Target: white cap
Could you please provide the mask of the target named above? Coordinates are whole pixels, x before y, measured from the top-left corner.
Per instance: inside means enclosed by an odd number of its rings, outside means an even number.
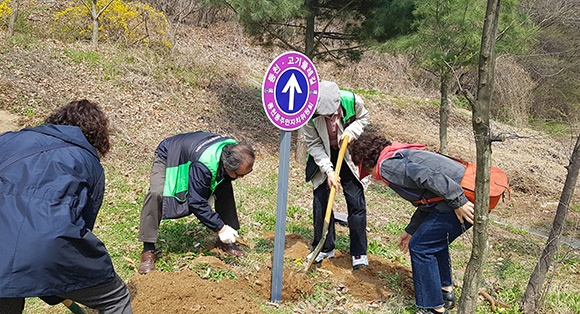
[[[332,114],[336,112],[340,104],[340,91],[338,86],[336,83],[328,81],[321,81],[319,84],[319,97],[318,102],[315,113],[321,115],[328,115]]]

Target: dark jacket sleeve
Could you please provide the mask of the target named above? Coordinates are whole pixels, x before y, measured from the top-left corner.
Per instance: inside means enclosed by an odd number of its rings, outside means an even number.
[[[224,223],[216,212],[212,211],[211,207],[208,202],[208,200],[212,193],[210,187],[212,177],[210,171],[202,163],[192,163],[190,170],[188,201],[190,212],[194,214],[205,226],[214,231],[219,231],[224,225]]]

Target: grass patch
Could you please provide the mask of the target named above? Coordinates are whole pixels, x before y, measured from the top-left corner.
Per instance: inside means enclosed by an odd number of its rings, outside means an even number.
[[[557,137],[565,135],[570,134],[570,126],[562,122],[553,120],[549,121],[541,120],[532,120],[529,122],[531,127],[535,129],[549,134]]]
[[[510,233],[520,235],[529,236],[530,234],[530,232],[529,231],[525,229],[520,227],[514,226],[510,224],[507,227],[510,232]]]
[[[102,59],[100,54],[96,52],[90,51],[67,50],[64,50],[64,54],[73,62],[79,64],[85,62],[89,63],[93,65],[98,65],[101,63]]]
[[[402,276],[398,273],[391,273],[387,274],[380,272],[378,272],[378,276],[384,280],[386,285],[392,289],[396,290],[397,289],[402,285],[403,280]]]
[[[263,231],[272,231],[275,229],[276,219],[276,214],[265,210],[257,210],[251,213],[252,220],[256,223],[261,225]]]
[[[555,313],[566,313],[567,310],[570,313],[580,313],[580,294],[576,292],[571,292],[567,291],[563,292],[553,288],[554,292],[548,294],[546,303],[545,307],[548,312]]]
[[[194,266],[193,269],[201,278],[212,281],[219,282],[225,278],[233,280],[237,279],[237,276],[232,272],[221,269],[217,269],[213,268],[210,264],[206,263],[201,263]]]

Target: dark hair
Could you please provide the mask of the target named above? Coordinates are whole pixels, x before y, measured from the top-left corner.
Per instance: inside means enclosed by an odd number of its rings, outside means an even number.
[[[254,150],[249,144],[243,143],[237,144],[231,144],[224,146],[221,157],[224,167],[228,170],[232,171],[236,171],[244,162],[249,165],[252,166],[255,159],[255,155]]]
[[[46,124],[65,125],[75,126],[79,127],[90,144],[97,149],[101,156],[105,156],[110,149],[109,134],[109,120],[103,111],[99,108],[97,104],[91,102],[85,99],[73,101],[55,111],[45,121]]]
[[[371,169],[376,166],[380,154],[385,147],[389,146],[392,142],[384,137],[374,132],[365,132],[356,140],[350,145],[349,151],[353,162],[357,165],[362,162],[362,169]]]

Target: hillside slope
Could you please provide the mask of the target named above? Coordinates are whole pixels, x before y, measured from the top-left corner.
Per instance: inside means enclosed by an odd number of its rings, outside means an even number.
[[[237,183],[242,187],[259,187],[277,174],[280,131],[271,124],[263,112],[260,90],[264,72],[270,63],[281,51],[253,46],[236,23],[219,23],[209,28],[182,26],[176,30],[177,44],[172,54],[159,54],[137,49],[121,49],[102,44],[95,52],[87,42],[65,43],[52,39],[31,39],[24,36],[16,40],[0,39],[0,109],[11,114],[0,114],[0,120],[14,120],[6,122],[11,129],[40,123],[47,113],[73,99],[86,98],[100,103],[108,113],[112,123],[114,148],[103,161],[109,178],[122,177],[122,185],[114,179],[108,179],[106,200],[122,201],[132,205],[128,212],[100,218],[101,232],[106,235],[107,224],[125,214],[135,217],[147,186],[148,172],[153,151],[160,140],[173,134],[201,129],[225,134],[253,143],[257,151],[256,172]],[[371,124],[393,140],[425,143],[431,150],[438,147],[438,113],[436,88],[429,88],[435,82],[429,75],[412,69],[405,59],[368,53],[360,63],[339,66],[329,63],[316,63],[320,79],[336,81],[342,88],[355,90],[362,95],[371,114]],[[536,228],[546,231],[551,225],[566,174],[566,167],[573,142],[570,138],[554,139],[542,133],[493,122],[493,132],[511,135],[507,141],[493,144],[493,163],[506,171],[512,186],[511,198],[500,204],[493,213],[497,219],[516,228]],[[475,148],[469,111],[453,107],[449,128],[449,154],[475,161]],[[302,181],[303,165],[292,159],[290,178],[291,205],[309,211],[311,199],[309,186]],[[120,247],[107,246],[125,252],[114,258],[128,277],[135,263],[139,248],[135,237]],[[382,211],[385,199],[372,196],[369,200],[369,223],[384,226],[393,218]],[[249,212],[261,210],[264,201],[260,196],[242,193],[240,199]],[[372,279],[397,267],[377,259],[381,271],[365,274],[364,282],[385,285]],[[578,238],[579,211],[570,211],[566,234]],[[305,255],[307,240],[293,240],[292,244],[299,244],[301,251],[291,257],[296,260]],[[349,261],[338,256],[334,265],[335,276]],[[381,290],[381,296],[373,296],[363,304],[368,307],[373,298],[386,298],[389,294]],[[245,225],[253,225],[251,213],[243,213]],[[302,275],[296,275],[306,290],[308,279]],[[250,286],[261,284],[269,278],[259,278],[251,282]],[[261,230],[259,226],[248,231],[247,237]],[[385,240],[381,233],[373,233],[371,237]],[[305,292],[296,287],[292,295],[300,295]],[[193,306],[185,311],[209,310]],[[266,263],[255,268],[269,270]],[[304,220],[307,214],[295,214]],[[579,192],[574,202],[579,203]]]
[[[182,28],[177,30],[177,44],[174,55],[154,56],[138,50],[117,54],[105,45],[94,53],[86,43],[66,44],[52,40],[31,43],[24,47],[16,45],[1,54],[0,107],[20,116],[20,125],[37,124],[52,109],[74,98],[85,98],[99,102],[109,111],[115,131],[115,141],[132,146],[144,154],[138,162],[146,162],[152,149],[158,141],[171,134],[199,129],[229,134],[253,141],[265,155],[277,150],[278,132],[264,115],[259,92],[263,74],[271,61],[282,51],[254,48],[236,23],[224,23],[208,28]],[[329,63],[316,64],[321,79],[335,80],[342,88],[360,90],[371,114],[371,122],[393,140],[425,143],[431,150],[438,147],[438,121],[437,94],[432,90],[421,90],[426,85],[417,83],[417,77],[432,80],[428,75],[412,70],[403,58],[386,57],[369,53],[362,62],[339,67]],[[510,201],[506,203],[505,216],[528,225],[546,226],[552,219],[566,174],[566,168],[573,143],[571,138],[556,139],[529,129],[516,128],[493,121],[492,132],[507,134],[508,141],[493,144],[493,163],[507,172],[513,189]],[[476,159],[469,111],[453,108],[449,127],[449,153],[470,160]],[[572,212],[570,219],[578,221],[578,213]],[[113,152],[112,160],[124,155]]]

